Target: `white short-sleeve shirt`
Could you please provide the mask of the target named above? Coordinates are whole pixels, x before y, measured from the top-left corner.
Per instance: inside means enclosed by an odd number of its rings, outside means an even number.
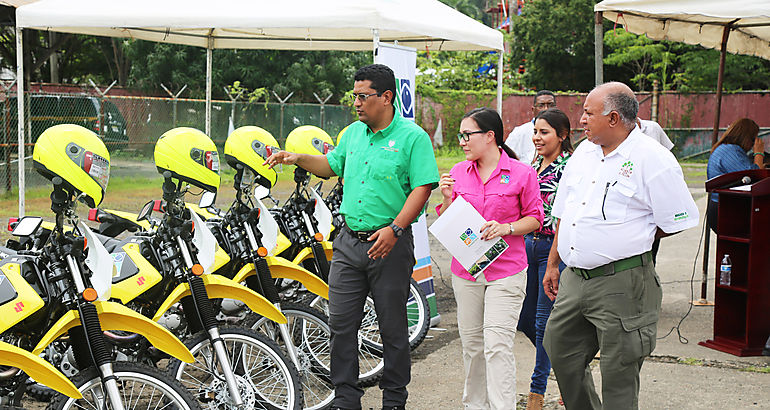
[[[534,120],[520,125],[513,129],[504,143],[511,148],[517,156],[520,161],[530,165],[535,157],[535,152],[536,150],[533,142],[534,130]]]
[[[699,220],[699,211],[684,181],[682,170],[674,156],[662,146],[635,127],[626,139],[612,152],[605,157],[600,146],[585,140],[578,146],[564,170],[551,214],[560,219],[558,234],[558,253],[567,266],[590,269],[651,250],[657,226],[667,233],[674,233],[696,226]]]
[[[660,125],[655,121],[639,119],[640,127],[642,133],[654,139],[655,140],[667,149],[670,150],[674,147],[674,143],[670,139]]]

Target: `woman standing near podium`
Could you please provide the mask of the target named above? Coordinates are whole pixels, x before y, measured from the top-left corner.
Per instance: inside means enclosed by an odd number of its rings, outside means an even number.
[[[754,121],[748,118],[741,118],[732,123],[720,139],[713,145],[707,167],[707,180],[728,173],[752,169],[764,169],[764,142],[758,137],[759,127]],[[709,225],[716,234],[718,193],[711,193],[707,208],[707,216]]]

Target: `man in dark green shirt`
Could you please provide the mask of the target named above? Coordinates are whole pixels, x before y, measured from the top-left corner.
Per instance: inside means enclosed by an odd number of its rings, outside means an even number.
[[[439,177],[431,142],[426,132],[414,123],[403,118],[393,105],[396,94],[395,78],[391,69],[383,65],[375,64],[358,69],[354,78],[354,104],[359,120],[348,127],[338,147],[326,155],[309,155],[281,151],[267,158],[267,164],[295,164],[321,177],[340,176],[345,180],[341,210],[347,225],[335,240],[329,279],[329,323],[331,330],[331,380],[335,387],[335,398],[331,409],[360,409],[363,390],[357,386],[358,370],[358,345],[357,334],[362,318],[365,299],[370,292],[375,302],[383,345],[384,370],[380,385],[383,390],[383,409],[404,409],[407,397],[406,385],[410,382],[410,357],[406,312],[409,283],[415,261],[411,225],[422,213],[431,192],[437,185]]]

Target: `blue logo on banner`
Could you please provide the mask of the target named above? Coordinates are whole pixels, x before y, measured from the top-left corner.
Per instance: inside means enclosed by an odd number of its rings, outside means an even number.
[[[414,107],[414,100],[413,96],[411,92],[410,84],[410,80],[406,79],[398,79],[399,85],[399,98],[401,113],[404,118],[410,119],[414,120],[415,116]]]

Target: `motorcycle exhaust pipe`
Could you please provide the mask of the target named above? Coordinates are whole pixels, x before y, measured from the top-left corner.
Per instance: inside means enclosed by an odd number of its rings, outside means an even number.
[[[15,367],[10,367],[0,372],[0,380],[4,380],[9,379],[17,375],[20,371],[20,369]]]
[[[134,333],[125,336],[116,334],[110,331],[103,331],[105,337],[112,341],[119,343],[130,343],[136,341],[141,335]]]

